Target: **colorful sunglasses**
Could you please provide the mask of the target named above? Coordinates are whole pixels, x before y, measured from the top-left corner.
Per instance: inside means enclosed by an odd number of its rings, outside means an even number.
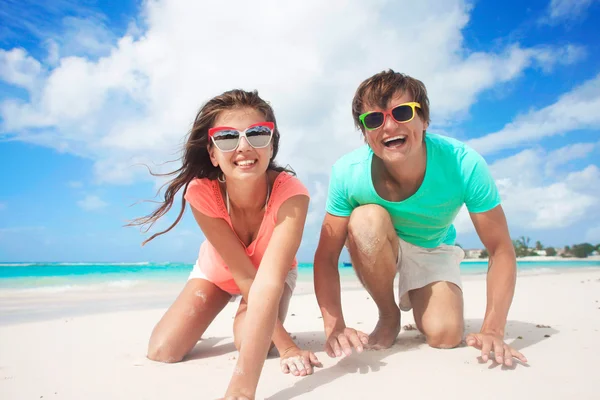
[[[367,112],[359,116],[359,119],[363,125],[368,130],[374,130],[384,125],[387,115],[391,115],[394,120],[400,123],[406,123],[411,121],[415,115],[415,107],[421,108],[420,104],[416,102],[408,102],[396,106],[389,110],[384,112],[376,111]]]
[[[240,143],[241,137],[245,137],[248,143],[254,148],[265,148],[270,144],[274,129],[274,122],[261,122],[249,126],[247,129],[242,132],[232,127],[214,127],[209,129],[208,133],[214,144],[221,152],[230,152],[236,150]]]

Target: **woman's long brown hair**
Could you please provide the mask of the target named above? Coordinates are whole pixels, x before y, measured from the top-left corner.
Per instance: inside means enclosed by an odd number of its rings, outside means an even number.
[[[275,123],[272,141],[273,145],[273,154],[269,163],[268,169],[280,171],[292,172],[287,169],[277,165],[274,160],[278,152],[280,135],[272,107],[258,95],[257,91],[247,91],[236,89],[224,93],[209,100],[198,112],[183,149],[182,164],[180,168],[174,171],[162,174],[150,172],[153,176],[176,176],[162,187],[169,185],[164,194],[164,200],[158,208],[147,216],[135,219],[125,226],[140,226],[149,225],[144,229],[145,233],[163,216],[171,209],[176,195],[183,186],[184,191],[181,201],[181,209],[175,221],[165,230],[154,234],[141,243],[144,245],[160,235],[167,233],[177,225],[183,216],[186,204],[185,196],[189,183],[195,178],[207,178],[211,180],[217,179],[222,173],[220,168],[213,166],[207,149],[209,145],[208,129],[212,126],[220,113],[227,110],[245,108],[252,108],[262,113],[265,117],[265,121]]]

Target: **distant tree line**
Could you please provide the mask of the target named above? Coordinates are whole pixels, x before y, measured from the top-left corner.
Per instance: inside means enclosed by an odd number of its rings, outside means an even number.
[[[536,256],[541,255],[537,252],[545,251],[546,256],[556,256],[558,251],[553,247],[545,247],[540,241],[536,241],[535,246],[530,247],[531,238],[522,236],[519,238],[512,241],[515,251],[517,257]],[[600,244],[595,245],[595,246],[589,243],[583,243],[579,244],[575,244],[571,246],[565,246],[561,254],[561,257],[566,257],[585,258],[596,252],[600,253]],[[480,254],[479,258],[487,258],[490,256],[486,248]]]

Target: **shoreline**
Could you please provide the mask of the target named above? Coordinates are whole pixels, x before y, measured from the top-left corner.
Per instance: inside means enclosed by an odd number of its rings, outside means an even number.
[[[589,256],[586,258],[566,257],[556,256],[536,256],[516,257],[517,263],[521,262],[528,262],[532,261],[541,262],[553,262],[557,261],[562,262],[593,262],[600,261],[600,255],[596,256]],[[489,258],[466,258],[462,261],[466,263],[471,262],[488,262]]]
[[[96,289],[90,290],[90,285],[74,286],[61,289],[50,286],[41,288],[15,289],[6,288],[0,289],[0,328],[16,324],[60,319],[133,310],[141,311],[154,310],[166,310],[176,298],[186,282],[173,282],[141,281],[135,285],[122,285],[106,290],[102,285],[92,284]],[[562,268],[521,270],[517,272],[517,284],[523,279],[527,280],[536,277],[551,277],[600,274],[600,266],[596,267]],[[306,274],[303,278],[298,280],[293,298],[314,297],[312,274]],[[353,271],[341,275],[342,292],[347,293],[365,291]],[[464,285],[480,281],[485,288],[486,272],[471,273],[467,272],[460,275]],[[397,296],[398,276],[395,277],[394,284],[395,296]]]

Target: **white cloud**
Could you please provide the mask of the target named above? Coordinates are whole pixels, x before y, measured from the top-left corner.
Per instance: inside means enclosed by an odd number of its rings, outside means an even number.
[[[470,233],[475,231],[474,227],[469,215],[468,211],[464,205],[459,212],[454,222],[454,226],[458,234],[465,234]]]
[[[61,46],[50,44],[50,64],[42,85],[32,90],[28,103],[15,99],[4,101],[0,107],[3,122],[2,131],[25,141],[55,148],[94,160],[97,181],[127,183],[148,175],[145,169],[132,167],[137,162],[151,163],[172,159],[201,104],[213,96],[234,87],[257,90],[274,105],[283,136],[280,161],[293,166],[302,177],[308,174],[326,174],[336,158],[361,144],[360,134],[354,130],[350,114],[351,99],[358,83],[377,72],[389,68],[408,73],[424,81],[429,91],[434,121],[443,126],[466,114],[480,93],[499,84],[519,78],[526,68],[550,69],[558,63],[574,63],[585,53],[577,46],[523,48],[517,42],[498,52],[470,52],[463,44],[462,30],[469,21],[470,3],[462,0],[430,0],[419,3],[377,0],[366,5],[359,0],[307,1],[292,6],[276,1],[219,3],[157,0],[143,3],[142,24],[148,29],[113,40],[113,49],[98,48],[108,40],[102,25],[96,31],[88,25],[70,24],[83,32],[80,50],[92,47],[104,57],[63,55]],[[31,79],[35,76],[14,62],[10,67]],[[411,7],[412,18],[403,18],[407,4]],[[199,22],[198,15],[212,16]],[[270,21],[250,25],[247,21]]]
[[[92,57],[96,57],[102,55],[108,55],[112,49],[112,45],[116,39],[112,33],[106,26],[101,18],[88,16],[84,18],[72,17],[66,17],[62,19],[63,31],[60,36],[56,35],[48,40],[47,44],[49,51],[49,57],[47,61],[51,63],[56,62],[65,57],[86,55]]]
[[[77,205],[81,208],[87,211],[95,211],[106,207],[108,204],[95,195],[88,195],[82,200],[77,202]]]
[[[559,22],[579,19],[584,17],[589,7],[595,0],[551,0],[546,13],[540,20],[541,23],[554,24]]]
[[[577,87],[570,92],[563,95],[553,104],[541,109],[517,117],[500,131],[478,138],[469,141],[468,144],[482,154],[489,154],[500,150],[513,148],[537,142],[545,137],[568,133],[573,131],[585,129],[600,129],[600,121],[600,78],[600,74],[594,78]]]
[[[510,227],[516,227],[527,230],[534,230],[564,228],[584,221],[593,224],[595,220],[600,224],[600,211],[596,209],[600,201],[600,169],[595,165],[591,164],[581,170],[563,174],[556,166],[567,164],[574,154],[584,157],[590,154],[589,148],[596,147],[593,143],[576,143],[550,152],[540,149],[528,149],[506,158],[498,160],[490,165],[490,169],[499,189],[502,199],[502,204]],[[475,232],[466,208],[462,208],[455,222],[456,231],[462,234]]]
[[[573,160],[577,160],[579,158],[584,158],[594,151],[596,149],[600,149],[600,143],[577,143],[560,148],[548,154],[546,166],[546,175],[552,175],[557,168],[566,164]]]
[[[590,165],[582,170],[568,174],[548,176],[545,172],[548,168],[548,164],[554,161],[547,153],[541,150],[526,150],[515,155],[499,161],[490,166],[493,175],[497,181],[503,201],[503,206],[512,225],[530,229],[542,229],[566,227],[585,220],[594,220],[590,217],[598,217],[595,209],[600,200],[600,174],[596,165]]]
[[[19,48],[15,48],[9,51],[0,49],[0,79],[12,85],[32,90],[34,89],[42,71],[42,67],[39,61],[28,55],[24,49]]]
[[[320,223],[323,217],[323,211],[327,193],[327,186],[323,183],[315,180],[315,190],[311,192],[310,209],[306,219],[306,225],[309,226],[316,223]]]

